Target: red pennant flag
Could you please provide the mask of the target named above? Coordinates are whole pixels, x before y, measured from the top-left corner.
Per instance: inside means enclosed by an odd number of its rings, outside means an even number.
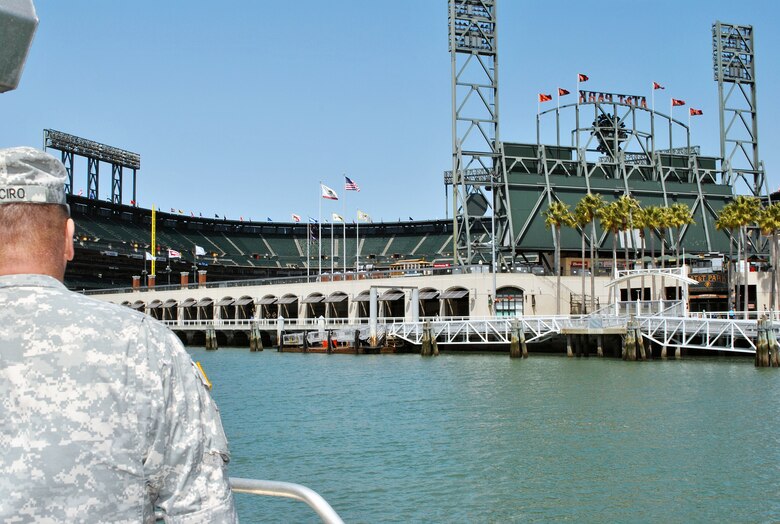
[[[544,102],[551,101],[552,99],[552,95],[548,94],[541,94],[541,92],[538,96],[539,102]]]
[[[558,95],[560,96],[564,96],[570,94],[570,91],[567,90],[562,88],[558,88]]]
[[[656,90],[660,89],[664,90],[665,88],[665,87],[656,82],[653,82],[653,89]]]
[[[133,200],[130,200],[130,202],[131,206],[135,206],[136,204],[137,203]]]
[[[581,82],[585,82],[589,80],[589,77],[584,74],[578,74],[578,81]]]
[[[685,101],[678,99],[671,98],[672,106],[681,106],[685,105]]]
[[[689,110],[689,114],[692,116],[703,115],[703,111],[699,109],[690,108]]]

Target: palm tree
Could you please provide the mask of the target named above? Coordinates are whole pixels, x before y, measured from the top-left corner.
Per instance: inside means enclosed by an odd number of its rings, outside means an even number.
[[[651,249],[651,257],[653,264],[654,269],[655,267],[655,240],[656,238],[655,231],[659,229],[663,221],[663,209],[658,206],[647,206],[642,213],[644,226],[650,231]],[[652,282],[652,297],[656,297],[656,282],[655,275],[653,275]]]
[[[608,231],[613,234],[612,253],[613,263],[613,279],[617,274],[617,254],[618,234],[621,229],[623,222],[621,217],[620,206],[617,200],[602,207],[598,212],[598,216],[601,226],[604,231]],[[617,289],[613,288],[615,295],[615,304],[617,308]]]
[[[677,240],[675,243],[675,248],[678,267],[680,267],[680,251],[682,231],[685,226],[695,224],[690,209],[687,204],[679,203],[675,203],[669,208],[670,220],[670,226],[677,228]],[[680,300],[679,291],[679,286],[675,285],[675,291],[676,299]]]
[[[665,256],[666,238],[666,234],[668,229],[674,225],[673,216],[670,207],[663,207],[661,210],[661,215],[658,227],[661,239],[661,269],[665,269],[666,255]],[[666,299],[665,279],[662,275],[661,282],[661,301]]]
[[[633,247],[633,237],[634,221],[633,216],[640,207],[639,201],[629,195],[622,195],[617,202],[617,208],[621,222],[620,231],[624,231],[624,269],[629,270],[629,244]],[[630,279],[627,279],[627,300],[631,301],[631,284]]]
[[[646,229],[648,228],[646,212],[646,208],[639,207],[635,212],[633,216],[634,228],[638,230],[641,243],[640,250],[641,248],[641,257],[638,259],[642,261],[642,269],[644,270],[646,266],[645,256],[646,252],[645,243],[646,245]],[[643,270],[640,283],[640,292],[639,294],[640,300],[644,300],[645,279],[645,275]]]
[[[554,261],[555,269],[557,290],[556,305],[556,314],[560,316],[560,297],[561,293],[560,266],[560,256],[561,230],[562,226],[572,227],[575,222],[568,205],[559,201],[554,201],[549,206],[547,210],[543,213],[545,217],[545,226],[548,228],[554,228],[555,238],[555,257]]]
[[[582,244],[581,248],[582,266],[583,270],[582,275],[582,286],[583,306],[584,308],[585,290],[585,274],[584,270],[585,248],[585,226],[591,223],[590,258],[590,275],[591,285],[590,312],[593,312],[595,305],[595,276],[594,245],[596,242],[596,229],[595,222],[598,211],[605,205],[601,194],[593,194],[589,192],[579,201],[575,207],[574,213],[575,221],[582,231]]]
[[[757,197],[741,196],[736,197],[734,201],[735,207],[735,218],[740,228],[742,243],[744,247],[745,259],[743,267],[744,273],[744,310],[745,320],[748,316],[748,307],[749,303],[748,290],[748,256],[747,233],[747,225],[755,223],[759,217],[760,205],[760,201]]]
[[[718,217],[715,222],[716,229],[723,231],[727,230],[729,235],[729,255],[727,267],[728,299],[728,310],[731,311],[734,309],[734,295],[733,297],[734,286],[732,279],[733,251],[734,230],[739,227],[736,217],[734,202],[731,202],[723,207]]]
[[[777,286],[777,277],[776,266],[778,253],[777,246],[777,232],[780,227],[780,203],[775,203],[761,209],[758,220],[758,224],[762,234],[770,237],[770,265],[772,273],[772,280],[770,290],[770,308],[773,312],[776,308]]]

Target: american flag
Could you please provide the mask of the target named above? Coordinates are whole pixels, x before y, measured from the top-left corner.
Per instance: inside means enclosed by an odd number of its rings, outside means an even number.
[[[358,185],[351,179],[349,177],[345,176],[345,190],[357,191],[361,191]]]

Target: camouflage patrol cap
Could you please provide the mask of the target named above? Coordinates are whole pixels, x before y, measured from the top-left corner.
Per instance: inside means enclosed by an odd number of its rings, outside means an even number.
[[[13,203],[56,204],[68,207],[66,199],[65,184],[67,177],[67,172],[65,166],[53,156],[32,147],[13,147],[0,150],[0,205]]]

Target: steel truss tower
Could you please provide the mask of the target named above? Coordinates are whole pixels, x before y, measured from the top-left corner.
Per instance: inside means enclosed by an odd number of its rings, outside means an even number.
[[[740,26],[716,22],[712,28],[714,77],[718,84],[720,127],[720,142],[722,161],[722,167],[727,183],[733,187],[737,193],[737,185],[743,184],[755,196],[759,196],[765,188],[765,175],[763,163],[759,160],[754,35],[752,26]]]
[[[453,165],[451,173],[445,173],[445,184],[451,182],[453,194],[453,264],[461,265],[489,259],[490,253],[495,247],[507,245],[511,235],[505,232],[510,228],[506,181],[501,168],[501,147],[499,139],[498,79],[497,23],[496,0],[449,0],[449,47],[451,55]],[[489,209],[493,216],[496,241],[491,238],[491,221],[482,219]],[[507,243],[501,242],[505,236]]]

